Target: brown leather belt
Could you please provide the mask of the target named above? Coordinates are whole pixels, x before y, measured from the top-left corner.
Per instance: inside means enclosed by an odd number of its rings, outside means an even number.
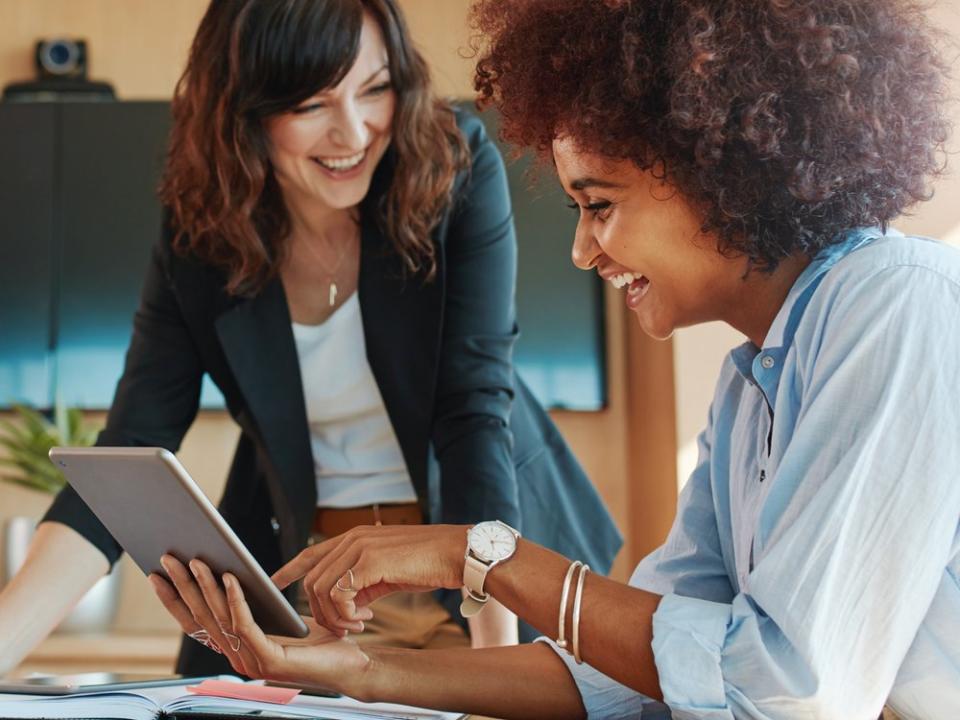
[[[355,527],[365,525],[416,525],[424,523],[418,503],[375,505],[353,508],[318,508],[315,514],[313,528],[314,533],[328,537],[334,537],[344,533]]]

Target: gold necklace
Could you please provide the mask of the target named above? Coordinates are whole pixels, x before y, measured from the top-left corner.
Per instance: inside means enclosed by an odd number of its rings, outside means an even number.
[[[342,265],[344,260],[351,245],[349,242],[343,244],[343,248],[340,253],[333,268],[329,270],[321,257],[311,243],[305,242],[311,254],[320,266],[329,279],[328,286],[328,300],[330,308],[335,305],[338,292],[338,287],[336,281],[336,275]],[[358,234],[351,233],[351,240]]]

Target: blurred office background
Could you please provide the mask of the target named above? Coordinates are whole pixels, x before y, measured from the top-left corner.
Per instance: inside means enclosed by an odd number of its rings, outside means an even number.
[[[0,0],[0,86],[34,77],[34,43],[41,38],[83,38],[88,44],[90,78],[111,82],[124,108],[45,106],[0,107],[0,160],[5,167],[52,168],[46,201],[25,190],[26,183],[6,170],[0,189],[16,212],[0,213],[0,409],[19,399],[45,407],[58,392],[67,403],[85,407],[90,421],[101,422],[116,380],[148,248],[156,236],[157,227],[143,227],[143,217],[156,210],[123,207],[125,187],[113,165],[98,163],[99,147],[124,145],[130,151],[112,155],[139,184],[138,197],[148,190],[159,167],[166,108],[207,0]],[[695,462],[695,438],[704,422],[718,369],[725,353],[743,338],[719,323],[683,330],[667,343],[645,338],[624,308],[622,294],[571,268],[568,257],[574,217],[562,207],[555,180],[546,172],[536,187],[528,188],[523,160],[509,166],[521,247],[518,298],[522,336],[517,365],[545,403],[612,511],[627,540],[612,574],[625,580],[634,564],[661,541],[672,522],[677,492]],[[472,94],[466,0],[400,0],[415,38],[430,63],[438,93],[467,102]],[[181,448],[181,460],[211,497],[218,498],[238,434],[212,387],[205,395],[205,407]],[[133,564],[127,566],[114,632],[136,644],[138,638],[158,637],[157,658],[175,646],[175,630]],[[896,224],[900,229],[960,243],[960,180],[953,173],[938,184],[936,197]],[[41,517],[50,497],[0,482],[0,523],[12,516]],[[931,5],[931,17],[951,38],[960,38],[960,0],[938,0]],[[49,218],[48,240],[37,244],[20,231],[31,212]],[[109,247],[86,230],[99,224],[126,241]]]

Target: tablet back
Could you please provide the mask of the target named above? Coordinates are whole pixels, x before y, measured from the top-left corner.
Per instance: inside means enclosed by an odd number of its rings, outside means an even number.
[[[308,634],[305,624],[173,454],[162,448],[95,448],[52,448],[50,458],[62,471],[71,485],[145,574],[156,573],[167,577],[159,562],[162,554],[170,554],[185,563],[196,557],[206,563],[218,578],[225,572],[233,573],[240,583],[255,619],[266,633],[298,637]]]

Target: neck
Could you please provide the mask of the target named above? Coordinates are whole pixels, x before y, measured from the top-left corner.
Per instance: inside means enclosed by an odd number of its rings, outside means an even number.
[[[758,347],[762,346],[772,324],[795,282],[810,261],[806,256],[793,256],[782,261],[773,273],[767,273],[760,270],[753,270],[746,278],[742,278],[742,264],[736,287],[723,320],[742,333]]]
[[[299,198],[284,192],[284,203],[291,223],[290,234],[292,239],[308,241],[342,235],[346,230],[351,232],[356,228],[357,208],[338,209],[329,207],[311,198]]]

